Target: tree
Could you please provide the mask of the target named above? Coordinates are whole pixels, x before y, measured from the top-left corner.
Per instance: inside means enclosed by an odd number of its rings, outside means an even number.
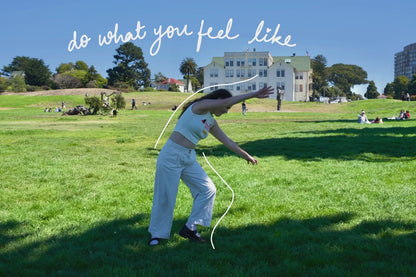
[[[383,93],[384,95],[391,99],[394,98],[394,88],[392,83],[387,83]]]
[[[189,83],[191,73],[193,76],[196,72],[197,65],[193,58],[189,57],[187,57],[181,62],[180,69],[179,69],[182,74],[186,75],[187,82],[186,91],[188,91]]]
[[[23,56],[16,56],[10,65],[3,68],[3,71],[10,76],[13,71],[23,71],[25,74],[25,80],[26,84],[31,85],[38,86],[47,85],[51,75],[49,68],[45,65],[42,59],[31,58]]]
[[[63,88],[63,86],[68,88],[74,85],[77,87],[97,87],[101,88],[107,84],[107,79],[103,78],[97,71],[94,66],[89,67],[85,62],[81,61],[77,61],[75,64],[71,63],[61,63],[56,69],[57,73],[53,78],[59,87]],[[75,84],[74,80],[68,83],[71,78],[63,75],[70,75],[73,77],[72,79],[76,78],[80,84]]]
[[[88,71],[89,68],[87,64],[83,61],[76,61],[74,68],[74,69]]]
[[[369,82],[365,79],[367,78],[367,72],[360,67],[356,65],[350,65],[338,63],[331,66],[331,67],[327,68],[326,72],[328,77],[328,81],[339,88],[349,96],[352,96],[351,88],[355,85],[365,84]]]
[[[166,78],[168,77],[164,76],[160,71],[159,73],[154,75],[154,79],[155,83],[160,83],[168,79]]]
[[[414,75],[413,75],[411,80],[410,80],[407,91],[410,95],[416,95],[416,74]]]
[[[326,73],[326,65],[327,61],[325,57],[322,55],[318,55],[313,59],[311,61],[311,65],[313,72],[312,76],[313,84],[313,96],[315,97],[319,96],[319,93],[323,91],[323,88],[328,86],[327,78]]]
[[[147,87],[151,85],[151,75],[150,71],[147,67],[148,65],[145,61],[143,55],[142,49],[140,47],[136,47],[133,43],[127,42],[116,49],[117,54],[113,56],[115,60],[113,63],[117,65],[111,69],[107,69],[108,77],[108,82],[111,86],[118,82],[123,82],[127,84],[137,90],[141,86]]]
[[[25,92],[26,90],[26,85],[24,77],[20,75],[16,75],[18,76],[14,76],[11,80],[11,84],[12,90],[14,92]]]
[[[409,83],[409,79],[405,76],[399,76],[397,77],[396,77],[393,83],[394,93],[394,99],[402,99],[402,97],[407,91]]]
[[[70,71],[74,69],[74,64],[70,62],[71,63],[62,63],[56,68],[56,72],[59,74],[63,74],[62,73]]]
[[[195,76],[197,80],[198,80],[201,87],[203,86],[204,82],[204,68],[202,67],[198,67],[197,71]],[[197,90],[196,87],[195,90]],[[199,90],[199,87],[198,88]]]
[[[53,80],[57,86],[57,87],[62,89],[73,88],[77,88],[82,87],[82,84],[79,79],[75,77],[68,72],[65,72],[61,74],[55,74],[53,78]]]
[[[377,89],[375,85],[374,81],[370,81],[365,94],[363,95],[368,99],[373,99],[377,98],[378,95],[380,95],[377,91]]]

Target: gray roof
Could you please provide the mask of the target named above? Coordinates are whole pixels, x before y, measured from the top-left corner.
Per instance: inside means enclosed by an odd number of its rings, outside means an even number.
[[[273,57],[273,63],[286,62],[290,59],[290,65],[296,69],[296,71],[310,71],[311,67],[311,60],[309,56],[277,56]],[[225,64],[224,57],[213,57],[211,63],[208,65],[217,65],[223,67]]]

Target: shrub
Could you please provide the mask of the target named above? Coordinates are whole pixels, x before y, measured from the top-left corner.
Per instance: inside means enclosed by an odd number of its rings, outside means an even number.
[[[149,92],[154,91],[156,90],[152,87],[144,87],[141,91]]]
[[[112,104],[115,109],[124,109],[126,105],[126,103],[125,99],[122,95],[121,93],[116,93],[111,99]]]
[[[13,92],[25,92],[26,90],[26,86],[25,79],[23,76],[17,75],[11,79],[11,88]]]
[[[82,87],[82,84],[80,80],[72,75],[67,73],[62,73],[64,74],[57,74],[53,77],[53,81],[57,84],[57,87],[62,89],[71,88],[77,88]]]

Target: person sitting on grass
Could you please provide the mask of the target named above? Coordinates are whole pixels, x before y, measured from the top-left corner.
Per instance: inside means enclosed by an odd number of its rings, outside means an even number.
[[[370,122],[373,124],[375,123],[376,124],[382,124],[383,122],[381,118],[379,117],[375,117],[377,118]]]
[[[206,138],[210,133],[228,148],[252,164],[257,164],[257,160],[244,150],[224,133],[212,115],[218,117],[227,112],[233,105],[250,98],[266,98],[273,93],[273,88],[265,87],[260,90],[245,94],[234,96],[227,90],[220,89],[208,94],[185,105],[174,129],[168,140],[161,150],[157,160],[154,187],[154,192],[150,223],[148,230],[151,235],[151,240],[147,243],[151,246],[158,245],[161,239],[169,239],[173,221],[173,215],[180,179],[189,187],[193,198],[193,206],[188,220],[179,232],[180,236],[195,242],[206,242],[197,231],[196,225],[209,227],[211,222],[214,201],[216,193],[215,185],[197,161],[195,148],[199,141]]]
[[[407,116],[404,110],[402,109],[400,112],[398,117],[392,116],[394,117],[388,118],[386,119],[393,120],[403,120],[407,119],[406,116]],[[409,115],[410,117],[410,112]]]
[[[367,117],[364,110],[363,109],[360,115],[358,115],[358,123],[363,124],[370,124],[370,122]]]
[[[407,109],[404,115],[405,119],[410,119],[410,113]]]

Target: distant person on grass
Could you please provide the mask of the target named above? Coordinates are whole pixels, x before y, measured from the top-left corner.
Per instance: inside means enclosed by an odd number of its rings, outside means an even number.
[[[370,122],[367,117],[364,110],[363,109],[360,115],[358,115],[358,123],[363,124],[370,124]]]
[[[243,115],[247,115],[247,106],[244,100],[242,103],[242,113]]]
[[[220,89],[208,94],[185,105],[171,136],[161,150],[157,161],[155,178],[153,203],[149,228],[151,236],[149,246],[158,245],[161,239],[166,239],[170,237],[173,219],[173,215],[180,178],[189,188],[193,198],[193,205],[191,213],[186,223],[179,232],[180,236],[196,242],[206,242],[196,230],[196,225],[210,226],[214,201],[216,193],[216,187],[196,159],[195,148],[199,141],[207,137],[210,133],[231,150],[252,164],[257,164],[257,160],[241,148],[222,131],[213,116],[220,116],[228,111],[233,105],[250,98],[266,98],[274,92],[270,86],[251,93],[234,96],[228,91],[224,89]]]

